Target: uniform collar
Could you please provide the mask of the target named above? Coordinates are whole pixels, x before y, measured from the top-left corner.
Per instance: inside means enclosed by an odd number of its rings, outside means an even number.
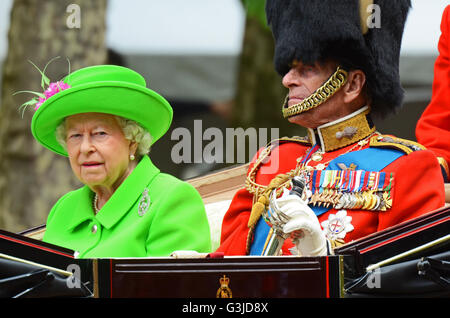
[[[69,225],[69,229],[73,229],[78,225],[87,220],[95,218],[106,228],[110,228],[118,222],[130,209],[136,202],[150,182],[161,171],[153,164],[148,156],[144,156],[129,176],[126,178],[100,210],[96,216],[93,215],[93,193],[88,186],[84,186],[81,190],[80,199],[77,206],[73,208],[75,212]]]
[[[355,112],[332,122],[330,122],[313,129],[308,128],[308,136],[312,145],[318,144],[323,152],[327,152],[339,149],[357,142],[367,137],[375,131],[375,127],[370,116],[370,110],[368,106],[364,106]]]

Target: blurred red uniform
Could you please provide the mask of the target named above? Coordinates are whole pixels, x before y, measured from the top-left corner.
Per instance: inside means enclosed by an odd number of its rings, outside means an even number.
[[[445,8],[442,18],[441,27],[441,34],[438,45],[439,55],[436,60],[434,70],[434,77],[431,102],[425,110],[417,124],[416,131],[416,135],[418,142],[422,144],[435,153],[440,158],[440,163],[445,167],[447,176],[449,176],[450,150],[450,5]]]

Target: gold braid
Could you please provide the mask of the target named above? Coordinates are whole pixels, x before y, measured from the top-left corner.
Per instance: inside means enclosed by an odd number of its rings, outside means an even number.
[[[282,107],[282,111],[284,118],[287,118],[305,112],[322,104],[332,96],[346,83],[348,75],[347,71],[344,70],[339,67],[337,69],[324,84],[308,97],[301,102],[286,108],[285,107],[290,95],[287,95]]]
[[[283,187],[287,185],[293,176],[289,174],[280,174],[273,178],[268,186],[266,187],[258,198],[256,203],[253,204],[250,216],[248,223],[249,228],[253,227],[257,222],[268,205],[269,203],[269,197],[272,191],[276,189],[278,190]]]
[[[248,223],[249,232],[247,236],[246,249],[247,254],[249,253],[252,242],[255,227],[259,219],[269,204],[269,197],[272,191],[275,189],[279,190],[284,187],[287,187],[290,181],[297,173],[297,169],[294,169],[284,174],[279,174],[272,179],[268,186],[264,186],[256,183],[256,174],[261,164],[270,154],[274,146],[280,141],[292,141],[304,144],[306,142],[304,139],[284,137],[271,142],[271,145],[266,147],[261,153],[251,169],[245,182],[247,190],[254,195],[255,203],[254,201]]]
[[[259,219],[264,212],[267,208],[269,204],[269,197],[272,191],[276,189],[278,191],[289,183],[293,176],[290,172],[286,174],[280,174],[273,178],[267,187],[263,190],[262,194],[258,197],[257,202],[253,204],[251,212],[248,223],[249,233],[248,231],[246,246],[246,253],[249,254],[250,249],[253,238],[254,230]]]

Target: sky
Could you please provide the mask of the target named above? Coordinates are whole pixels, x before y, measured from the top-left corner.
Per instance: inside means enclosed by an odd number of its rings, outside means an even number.
[[[245,25],[245,13],[239,0],[149,0],[109,0],[109,4],[107,16],[107,42],[108,46],[124,53],[140,53],[144,52],[162,54],[216,54],[235,55],[240,53],[242,46],[242,38]],[[402,46],[402,54],[417,55],[425,54],[430,55],[437,55],[437,44],[440,33],[440,23],[443,10],[450,0],[412,0],[413,6],[407,21]],[[7,34],[9,23],[9,15],[13,0],[0,0],[0,62],[6,57],[7,47]]]

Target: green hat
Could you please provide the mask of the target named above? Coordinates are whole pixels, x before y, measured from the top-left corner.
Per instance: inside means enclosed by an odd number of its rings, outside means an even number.
[[[66,152],[56,139],[56,129],[65,117],[76,114],[92,112],[105,113],[120,116],[138,123],[152,135],[152,144],[166,133],[172,121],[173,111],[169,103],[160,95],[146,87],[145,79],[138,73],[128,68],[112,65],[98,65],[84,68],[76,71],[67,76],[63,81],[71,87],[58,92],[44,101],[34,114],[31,124],[31,130],[34,137],[45,147],[63,156],[68,156]]]

